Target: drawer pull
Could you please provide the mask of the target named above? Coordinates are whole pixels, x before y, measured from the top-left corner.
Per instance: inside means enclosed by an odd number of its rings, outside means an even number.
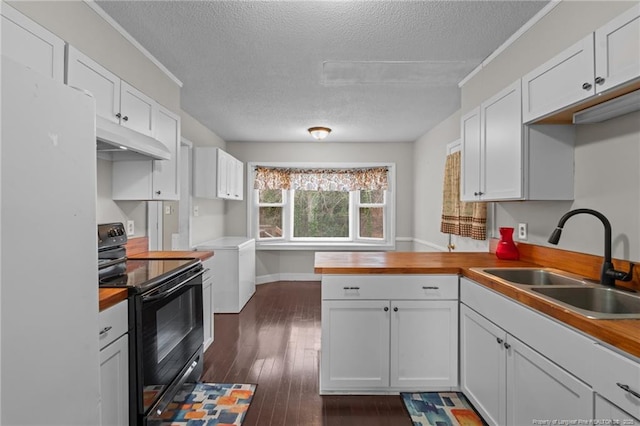
[[[616,383],[616,385],[625,391],[629,393],[637,398],[640,398],[640,393],[637,392],[631,389],[628,385],[620,383]]]
[[[359,287],[343,287],[344,290],[358,290],[361,288]]]
[[[505,349],[510,349],[511,347],[511,345],[505,342],[504,345]]]
[[[112,328],[112,326],[106,326],[108,327],[104,327],[99,333],[99,336],[102,336],[109,332]]]
[[[499,338],[496,339],[498,344],[502,344],[504,341],[503,339]]]
[[[425,290],[439,290],[439,287],[437,286],[422,286],[422,289]]]
[[[389,307],[385,307],[383,308],[385,312],[388,312],[389,311]]]

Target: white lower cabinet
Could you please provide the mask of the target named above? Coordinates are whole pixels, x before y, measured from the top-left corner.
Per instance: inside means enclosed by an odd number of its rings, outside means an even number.
[[[127,325],[128,321],[128,308],[127,301],[123,301],[101,312],[99,316],[100,329],[99,333],[100,349],[100,426],[124,426],[129,424],[129,359]]]
[[[519,425],[532,424],[533,420],[590,419],[593,408],[592,392],[590,387],[476,312],[461,304],[461,387],[488,423],[498,425]]]
[[[457,276],[342,276],[328,275],[323,277],[321,369],[320,374],[320,393],[378,393],[435,389],[446,390],[458,387],[458,340],[457,335],[458,325]]]
[[[213,285],[213,262],[212,257],[202,262],[205,271],[203,275],[203,329],[204,333],[203,350],[205,350],[214,342],[214,322],[213,309],[214,303],[213,296],[214,298]]]

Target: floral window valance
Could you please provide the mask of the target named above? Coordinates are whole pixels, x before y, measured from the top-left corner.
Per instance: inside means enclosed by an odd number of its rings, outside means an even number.
[[[257,166],[254,188],[260,190],[278,189],[289,190],[287,189],[314,191],[341,191],[346,192],[356,190],[388,190],[388,169],[384,167],[340,169],[303,169],[268,167]]]

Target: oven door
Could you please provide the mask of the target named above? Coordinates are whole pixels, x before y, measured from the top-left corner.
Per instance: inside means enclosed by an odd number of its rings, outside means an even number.
[[[140,307],[140,319],[137,332],[137,354],[139,366],[138,379],[142,386],[138,385],[139,399],[142,395],[141,414],[145,415],[162,398],[169,388],[174,388],[176,383],[193,362],[195,355],[200,351],[203,340],[203,324],[202,271],[198,275],[185,278],[179,276],[170,282],[166,283],[139,297]]]

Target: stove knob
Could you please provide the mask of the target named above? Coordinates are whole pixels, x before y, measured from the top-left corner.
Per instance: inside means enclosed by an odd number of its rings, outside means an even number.
[[[116,232],[115,229],[111,228],[113,229],[109,229],[109,232],[108,230],[107,234],[109,237],[114,237],[116,236]]]

